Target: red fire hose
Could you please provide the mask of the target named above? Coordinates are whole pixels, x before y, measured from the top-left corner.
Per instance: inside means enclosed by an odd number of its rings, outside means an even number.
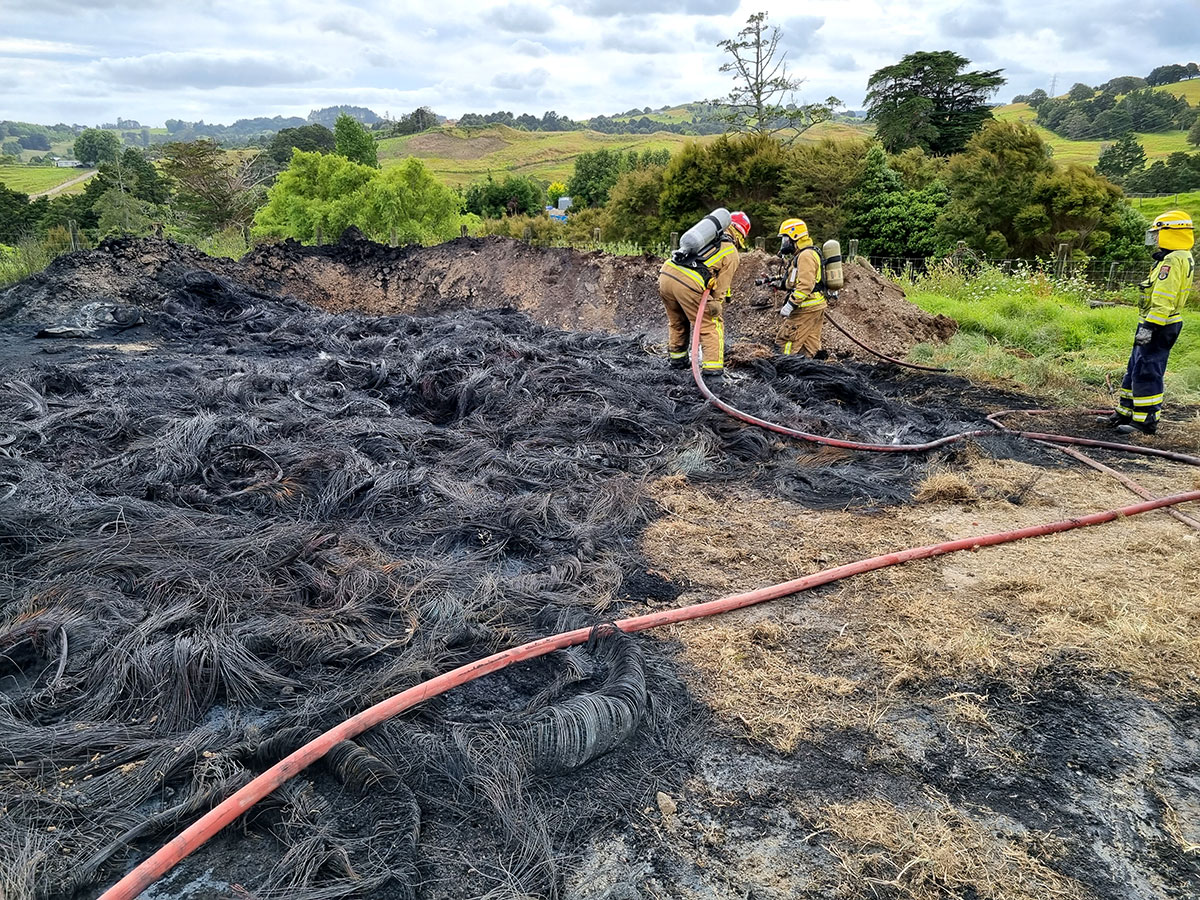
[[[705,383],[701,373],[699,355],[700,329],[698,324],[692,328],[690,353],[693,377],[702,395],[713,405],[727,414],[744,422],[787,436],[831,447],[871,452],[924,452],[966,439],[992,433],[987,430],[966,431],[918,444],[880,444],[832,438],[805,432],[765,420],[739,410],[717,397]],[[1060,444],[1071,444],[1095,447],[1169,459],[1200,467],[1200,457],[1148,447],[1062,435],[1033,432],[1015,431],[999,426],[1005,433],[1028,439]],[[700,300],[696,317],[698,323],[703,319],[709,292],[705,291]]]
[[[464,665],[401,692],[340,723],[289,755],[200,818],[105,892],[99,900],[131,900],[268,794],[328,753],[337,744],[453,688],[517,663],[585,642],[599,629],[583,628],[539,639]],[[656,612],[616,621],[611,627],[631,633],[725,613],[780,598],[853,576],[901,563],[1071,530],[1188,502],[1200,501],[1200,489],[1121,508],[1011,531],[965,538],[899,551],[839,566],[783,583],[680,608]]]
[[[889,356],[859,340],[844,327],[827,311],[825,317],[826,321],[848,339],[861,348],[877,357],[893,364],[912,369],[937,373],[945,373],[949,371],[945,368],[912,363]]]

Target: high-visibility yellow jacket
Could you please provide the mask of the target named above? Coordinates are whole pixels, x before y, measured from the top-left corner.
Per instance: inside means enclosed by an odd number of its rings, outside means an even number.
[[[816,249],[811,243],[800,248],[796,254],[790,261],[784,285],[791,290],[791,301],[794,307],[805,309],[816,309],[827,305],[825,298],[816,288],[822,280],[823,274],[822,270],[823,266],[821,254]]]
[[[1182,321],[1182,311],[1194,282],[1195,261],[1190,251],[1176,250],[1167,254],[1153,269],[1148,280],[1142,284],[1146,290],[1139,306],[1139,321],[1154,325],[1167,325]]]
[[[724,235],[719,245],[701,258],[713,277],[707,285],[702,275],[695,270],[676,263],[669,259],[664,264],[660,272],[668,275],[692,289],[696,293],[701,293],[711,286],[713,299],[724,301],[730,299],[732,281],[739,264],[738,250],[730,237]]]

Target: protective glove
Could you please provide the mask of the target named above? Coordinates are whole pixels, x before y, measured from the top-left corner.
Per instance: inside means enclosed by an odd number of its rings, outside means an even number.
[[[779,314],[783,317],[789,317],[793,314],[797,307],[793,304],[791,299],[788,299],[779,310]]]
[[[1139,325],[1135,335],[1134,343],[1143,346],[1149,344],[1153,338],[1154,330],[1144,323]]]

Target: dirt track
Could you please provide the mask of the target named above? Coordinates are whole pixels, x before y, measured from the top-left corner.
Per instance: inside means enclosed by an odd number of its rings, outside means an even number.
[[[158,241],[117,242],[58,261],[46,274],[0,294],[0,724],[0,890],[13,898],[92,897],[211,803],[317,730],[436,671],[562,627],[747,589],[901,546],[1050,520],[1129,502],[1128,494],[1039,446],[996,437],[931,456],[859,455],[788,443],[720,416],[637,333],[660,328],[651,261],[549,250],[489,239],[420,251],[365,246],[264,248],[238,264]],[[645,638],[606,640],[483,680],[369,733],[297,779],[165,879],[150,896],[183,897],[650,900],[838,898],[1183,900],[1199,895],[1200,541],[1175,520],[1154,514],[1079,532],[903,566],[748,612]],[[813,430],[872,440],[923,438],[978,425],[986,412],[1031,399],[952,376],[758,357],[726,394],[739,407]],[[1190,486],[1193,471],[1109,457],[1160,494]],[[913,309],[867,276],[849,308]],[[94,329],[92,340],[35,340],[37,328],[68,320]],[[1164,428],[1164,445],[1196,444],[1200,420]],[[114,325],[111,303],[138,305],[145,324]],[[1098,426],[1082,416],[1037,424],[1092,435]],[[916,316],[902,339],[946,327]],[[344,309],[418,312],[385,318]]]

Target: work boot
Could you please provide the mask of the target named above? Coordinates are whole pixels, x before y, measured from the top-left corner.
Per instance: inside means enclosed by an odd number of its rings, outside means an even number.
[[[1095,421],[1099,424],[1114,427],[1118,426],[1124,422],[1128,422],[1130,417],[1115,411],[1108,415],[1096,417]]]
[[[685,370],[690,368],[690,360],[686,357],[681,358],[671,358],[669,362],[671,369],[680,370]]]
[[[1119,434],[1131,434],[1135,432],[1140,432],[1149,435],[1154,435],[1157,431],[1157,415],[1151,414],[1142,422],[1130,421],[1120,425],[1116,429]]]

